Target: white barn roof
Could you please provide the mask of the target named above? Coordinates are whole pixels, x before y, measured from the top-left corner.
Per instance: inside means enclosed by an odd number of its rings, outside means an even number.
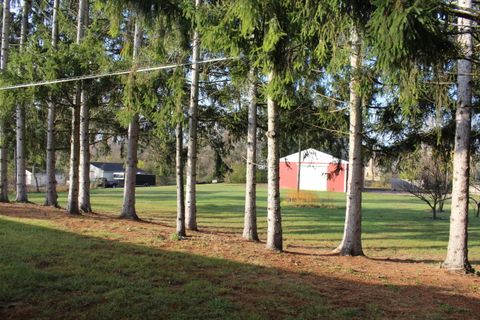
[[[305,150],[301,151],[301,163],[328,163],[337,162],[337,164],[340,160],[342,164],[347,164],[349,161],[342,160],[335,157],[329,154],[310,148]],[[298,152],[287,156],[280,159],[280,162],[298,163],[299,154]]]

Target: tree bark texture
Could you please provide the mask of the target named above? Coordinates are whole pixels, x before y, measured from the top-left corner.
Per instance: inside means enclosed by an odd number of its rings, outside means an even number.
[[[335,251],[341,255],[352,256],[363,255],[361,239],[362,201],[363,177],[362,146],[362,99],[360,91],[361,71],[362,64],[361,53],[361,39],[356,30],[352,30],[351,42],[352,50],[350,58],[352,73],[350,84],[350,99],[349,103],[350,115],[349,146],[349,170],[346,200],[346,212],[343,238],[339,246]]]
[[[90,148],[89,137],[89,109],[86,95],[86,91],[82,88],[82,97],[80,105],[80,152],[79,175],[79,206],[81,211],[87,213],[93,212],[92,211],[90,200],[90,153],[89,146]]]
[[[137,165],[138,162],[137,155],[139,132],[139,118],[138,114],[135,114],[129,125],[128,134],[127,161],[126,165],[124,186],[123,205],[121,214],[121,218],[136,220],[139,219],[136,213],[135,202],[136,181]]]
[[[28,198],[26,184],[26,164],[25,141],[25,106],[22,102],[17,104],[15,113],[16,115],[16,159],[15,157],[16,165],[16,201],[24,203],[28,202]],[[23,50],[26,43],[26,39],[28,31],[28,19],[30,8],[30,1],[27,0],[23,2],[21,24],[20,50]]]
[[[1,46],[3,31],[3,6],[5,1],[4,0],[0,0],[0,57],[1,55]]]
[[[7,168],[8,164],[7,157],[8,159],[8,151],[6,138],[5,121],[0,119],[0,202],[9,202],[8,191],[8,172]]]
[[[25,147],[25,108],[22,102],[16,105],[16,172],[16,201],[19,202],[24,203],[28,202],[28,198],[26,184],[26,170]]]
[[[58,207],[58,197],[56,189],[57,184],[55,172],[56,172],[55,134],[55,129],[56,107],[55,103],[52,100],[52,96],[50,93],[50,98],[48,103],[47,126],[47,144],[46,167],[46,193],[45,206],[51,206]],[[51,42],[53,51],[57,48],[58,36],[58,13],[60,2],[60,0],[54,0],[53,8],[52,25]]]
[[[297,178],[297,188],[296,186],[297,195],[298,195],[300,191],[301,175],[301,166],[302,160],[301,139],[302,138],[298,137],[298,159]]]
[[[28,32],[28,16],[30,11],[31,5],[31,0],[25,0],[23,1],[22,12],[21,25],[20,44],[21,49],[25,46]]]
[[[80,151],[80,111],[82,102],[85,98],[81,85],[77,85],[72,113],[71,144],[70,162],[69,183],[70,181],[67,208],[67,209],[70,214],[80,214],[79,201],[79,173]],[[84,36],[85,28],[85,4],[87,0],[79,0],[79,3],[77,19],[77,34],[76,43],[80,44],[81,40]]]
[[[86,25],[87,17],[87,13],[86,11],[88,7],[88,0],[79,0],[78,8],[77,21],[77,29],[76,44],[80,44],[81,40],[84,38]]]
[[[6,122],[5,115],[3,115],[3,119],[0,119],[0,202],[9,202],[8,195],[8,147],[6,139]],[[0,57],[0,70],[6,70],[8,58],[9,37],[10,31],[10,0],[5,0],[3,8],[2,33],[2,37]]]
[[[278,102],[271,97],[267,97],[268,128],[267,137],[268,155],[267,160],[268,176],[267,214],[267,241],[266,248],[272,250],[279,251],[283,251],[283,242],[281,218],[280,196],[279,181],[279,140],[280,136],[279,127],[280,129],[279,107]],[[273,81],[277,73],[273,70],[269,75],[269,82]]]
[[[92,211],[90,200],[90,154],[89,123],[89,106],[87,100],[87,95],[82,85],[82,97],[80,105],[80,152],[79,175],[79,206],[81,211],[87,213],[93,212]],[[79,4],[79,23],[77,37],[77,43],[79,43],[84,36],[85,30],[88,23],[88,0],[82,0]]]
[[[472,21],[462,18],[458,18],[459,32],[460,34],[458,39],[464,54],[464,59],[458,60],[457,99],[455,141],[453,163],[453,177],[449,239],[446,259],[443,263],[443,267],[452,271],[471,272],[472,268],[468,259],[468,207],[469,193],[470,149],[471,115],[472,93],[472,65],[471,60],[473,53],[473,41],[471,33]],[[458,0],[458,6],[467,9],[472,9],[472,0]]]
[[[0,55],[0,68],[1,70],[5,70],[7,65],[8,57],[9,42],[10,28],[10,2],[9,0],[5,0],[4,3],[3,9],[2,32],[1,54]]]
[[[256,101],[258,81],[257,80],[257,72],[255,68],[251,68],[249,76],[249,95],[248,118],[247,141],[246,181],[245,209],[244,222],[243,237],[248,240],[255,241],[259,241],[257,229],[256,200],[256,170],[257,128],[257,101]]]
[[[183,156],[183,127],[180,121],[176,126],[176,174],[177,196],[177,217],[176,232],[179,237],[186,237],[185,218],[185,210],[184,187]]]
[[[186,195],[185,214],[187,229],[194,230],[198,230],[196,217],[197,211],[196,204],[196,200],[197,148],[198,97],[199,93],[198,83],[199,81],[199,68],[198,61],[200,57],[200,37],[199,33],[196,29],[194,32],[192,46],[192,75],[190,101],[189,112],[188,111],[189,119],[188,152],[187,158]],[[195,0],[196,7],[200,6],[202,0]]]
[[[81,90],[77,90],[74,101],[74,105],[72,109],[70,152],[69,186],[68,198],[67,203],[67,209],[68,213],[76,215],[80,213],[79,208],[78,202],[79,184],[79,160],[80,146],[79,141],[80,139],[79,134],[80,126],[79,122],[80,118],[80,110],[79,105],[82,98]]]
[[[136,213],[135,202],[136,180],[137,168],[138,160],[137,156],[138,148],[138,142],[140,129],[139,120],[139,115],[135,114],[131,120],[128,131],[128,140],[127,159],[125,175],[123,206],[121,216],[123,218],[135,220],[139,219]],[[137,16],[135,20],[134,42],[133,47],[133,59],[136,60],[142,41],[143,33],[140,20]]]

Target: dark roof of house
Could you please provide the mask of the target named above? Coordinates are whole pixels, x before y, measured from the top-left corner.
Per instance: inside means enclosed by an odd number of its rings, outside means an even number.
[[[91,162],[91,166],[92,165],[104,171],[113,172],[124,172],[123,163],[117,163],[99,162]]]
[[[99,162],[91,162],[90,164],[104,171],[111,172],[124,172],[124,164],[122,163],[117,163]],[[137,169],[137,172],[142,174],[146,172],[140,169]]]

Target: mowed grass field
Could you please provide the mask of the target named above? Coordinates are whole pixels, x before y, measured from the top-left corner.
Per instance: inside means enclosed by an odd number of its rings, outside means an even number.
[[[283,207],[283,227],[286,252],[280,254],[266,251],[263,244],[241,241],[244,194],[244,185],[198,185],[198,224],[201,232],[191,232],[186,240],[180,241],[170,238],[175,226],[175,186],[137,188],[137,208],[139,216],[147,222],[130,222],[114,219],[121,210],[122,189],[92,189],[92,206],[98,214],[71,218],[60,210],[51,210],[32,205],[0,205],[0,319],[474,319],[480,312],[480,282],[476,277],[451,275],[437,267],[445,255],[448,238],[448,213],[443,213],[440,220],[432,221],[428,207],[410,196],[372,193],[364,193],[363,238],[366,258],[333,257],[328,254],[338,243],[342,236],[345,206],[345,194],[318,192],[320,208],[303,208]],[[476,265],[480,259],[479,219],[472,217],[470,227],[470,258]],[[266,189],[261,185],[258,189],[258,219],[261,240],[266,238]],[[43,194],[29,194],[30,202],[43,203]],[[61,206],[65,207],[66,193],[59,197]]]
[[[440,219],[432,221],[429,207],[424,203],[409,195],[373,193],[365,192],[363,198],[363,244],[365,252],[368,256],[374,256],[441,261],[445,254],[448,241],[449,223],[449,206],[444,207],[446,212],[439,214]],[[334,249],[341,239],[343,231],[345,208],[345,193],[317,192],[320,208],[298,208],[283,206],[282,213],[284,238],[286,246],[293,245],[316,246],[320,249]],[[197,220],[200,229],[207,228],[221,231],[242,233],[244,205],[244,186],[233,184],[211,184],[197,186]],[[174,226],[176,214],[176,192],[174,186],[137,188],[137,212],[141,219],[157,221]],[[121,209],[123,193],[122,189],[96,189],[91,192],[92,207],[97,212],[119,215]],[[480,263],[480,219],[471,214],[469,239],[470,259],[475,263]],[[257,211],[259,234],[265,240],[266,232],[266,186],[259,186],[257,191],[258,207]],[[30,201],[42,204],[44,200],[43,194],[29,194]],[[62,193],[59,197],[61,207],[66,207],[66,194]],[[284,196],[289,192],[282,190]]]

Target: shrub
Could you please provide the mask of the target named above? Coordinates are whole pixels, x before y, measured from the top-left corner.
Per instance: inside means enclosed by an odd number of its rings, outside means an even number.
[[[225,181],[231,183],[246,183],[246,164],[244,163],[236,163],[231,166],[232,171],[227,174]],[[267,171],[265,170],[258,170],[257,169],[256,174],[257,183],[266,183],[267,181]]]
[[[297,191],[291,190],[293,191],[288,191],[284,201],[285,201],[287,205],[295,207],[318,207],[319,205],[319,197],[314,192],[306,191]]]

